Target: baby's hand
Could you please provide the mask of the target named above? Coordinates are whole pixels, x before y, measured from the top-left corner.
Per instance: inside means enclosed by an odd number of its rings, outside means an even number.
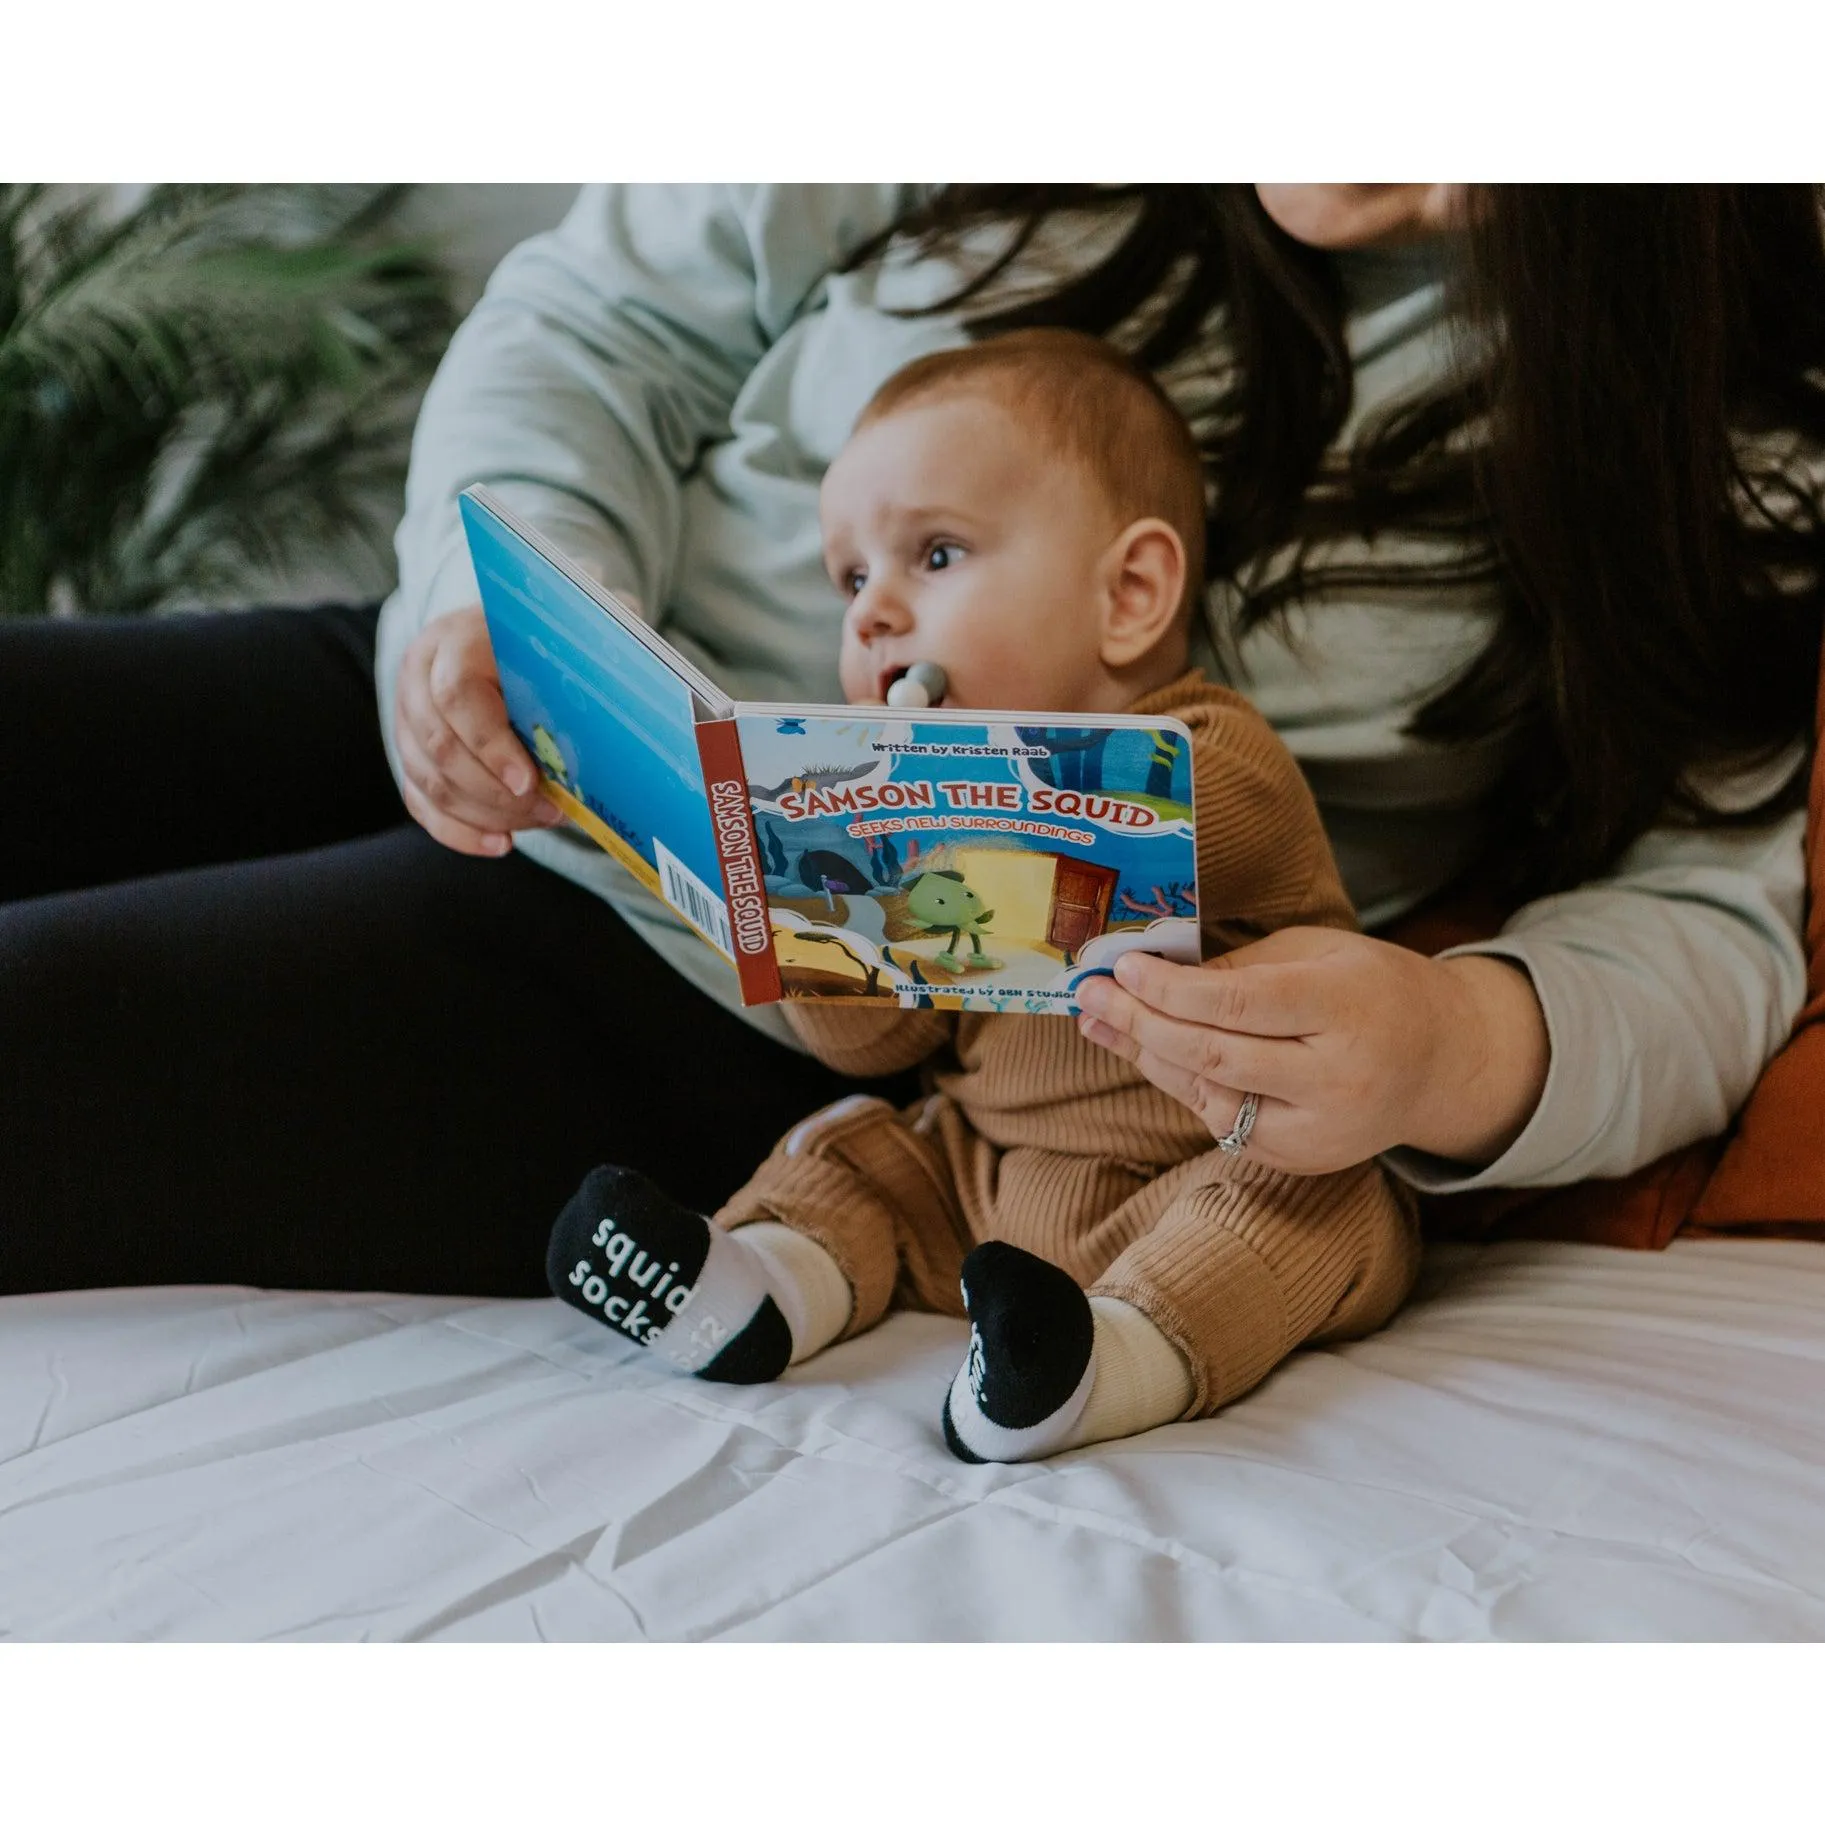
[[[478,605],[437,618],[415,637],[403,656],[396,695],[395,736],[405,778],[403,796],[409,813],[438,841],[459,852],[480,856],[503,856],[511,846],[509,831],[557,825],[564,815],[538,789],[538,772],[509,724],[483,614]]]

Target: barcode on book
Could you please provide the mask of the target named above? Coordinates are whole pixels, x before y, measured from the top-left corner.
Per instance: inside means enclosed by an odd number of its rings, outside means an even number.
[[[735,959],[725,901],[655,838],[654,851],[658,864],[663,896],[668,904],[733,963]]]

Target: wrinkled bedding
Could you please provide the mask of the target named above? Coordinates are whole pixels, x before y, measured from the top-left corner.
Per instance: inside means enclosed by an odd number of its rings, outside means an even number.
[[[16,1639],[1140,1639],[1819,1638],[1825,1630],[1825,1251],[1808,1243],[1686,1241],[1657,1256],[1541,1242],[1436,1252],[1410,1308],[1380,1337],[1296,1360],[1226,1415],[1027,1467],[966,1467],[945,1452],[934,1421],[967,1333],[953,1321],[907,1314],[762,1388],[724,1388],[673,1378],[558,1304],[171,1288],[0,1300],[0,1636]]]

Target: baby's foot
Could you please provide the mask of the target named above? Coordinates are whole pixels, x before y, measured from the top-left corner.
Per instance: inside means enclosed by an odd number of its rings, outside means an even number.
[[[1004,960],[984,954],[970,956],[967,962],[967,967],[972,970],[997,970],[1004,967]]]
[[[972,1324],[969,1352],[948,1393],[943,1416],[944,1436],[953,1453],[968,1462],[1017,1462],[1046,1456],[1066,1447],[1090,1397],[1095,1377],[1093,1316],[1087,1296],[1067,1274],[1042,1258],[1006,1243],[990,1240],[973,1249],[962,1265],[963,1296]]]
[[[674,1201],[638,1172],[604,1165],[592,1170],[556,1220],[548,1247],[547,1276],[554,1294],[622,1335],[638,1340],[675,1367],[713,1382],[752,1383],[775,1379],[788,1366],[794,1349],[791,1331],[757,1257],[734,1236]]]
[[[932,959],[933,963],[951,973],[962,973],[966,966],[953,952],[938,952]]]

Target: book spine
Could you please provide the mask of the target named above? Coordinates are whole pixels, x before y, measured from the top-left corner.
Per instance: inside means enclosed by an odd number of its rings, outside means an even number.
[[[698,723],[697,736],[728,913],[734,955],[744,1005],[752,1006],[781,1000],[782,986],[772,940],[771,923],[736,722],[726,719]]]

